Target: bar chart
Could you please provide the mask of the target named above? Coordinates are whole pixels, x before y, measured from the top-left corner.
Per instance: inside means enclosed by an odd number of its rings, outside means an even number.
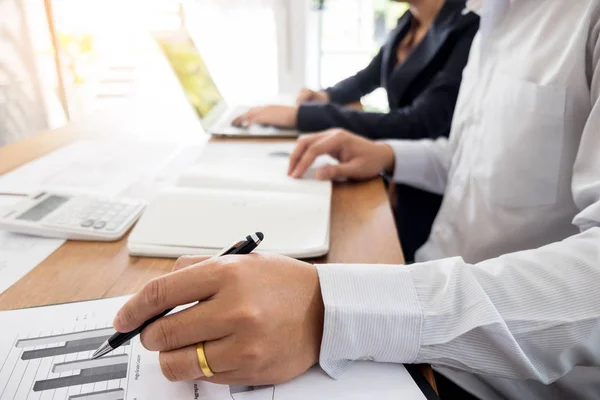
[[[76,323],[66,331],[62,330],[56,333],[46,331],[31,333],[21,332],[14,340],[4,360],[0,351],[0,400],[124,400],[139,397],[131,392],[134,385],[136,372],[141,349],[135,350],[129,342],[113,352],[96,360],[91,360],[91,354],[114,333],[113,327],[103,327],[88,329]],[[194,384],[198,391],[198,398],[204,400],[273,400],[275,396],[275,386],[255,386],[217,385],[200,387]],[[175,392],[182,389],[172,386]],[[160,374],[160,382],[166,382]],[[127,382],[130,374],[133,382]],[[133,367],[131,369],[132,360],[136,360]],[[167,382],[170,390],[172,384]]]
[[[229,385],[229,393],[232,400],[275,400],[275,386],[271,385],[267,386],[251,386]]]
[[[137,337],[98,360],[91,359],[94,350],[114,333],[111,323],[115,315],[128,298],[114,298],[0,312],[0,400],[148,400],[161,399],[230,400],[254,400],[341,399],[376,398],[380,400],[391,399],[426,399],[405,368],[401,365],[360,362],[353,363],[338,380],[333,380],[317,366],[291,381],[273,386],[222,385],[204,381],[170,382],[163,376],[158,353],[146,350]]]
[[[90,358],[92,352],[114,333],[113,328],[97,328],[94,329],[19,339],[15,343],[13,349],[5,361],[0,363],[7,364],[9,358],[14,359],[15,363],[8,383],[4,388],[0,387],[0,398],[4,398],[2,392],[15,392],[14,398],[41,399],[49,398],[71,400],[126,400],[126,380],[130,364],[129,343],[122,346],[120,353],[108,355],[96,360]],[[20,379],[19,387],[11,388],[11,382],[15,380]],[[24,393],[28,397],[21,397]]]

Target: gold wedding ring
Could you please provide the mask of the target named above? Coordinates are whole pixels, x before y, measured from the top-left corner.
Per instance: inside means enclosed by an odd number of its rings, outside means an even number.
[[[201,342],[196,345],[196,352],[198,355],[198,361],[200,364],[200,368],[205,377],[210,378],[210,377],[215,375],[216,374],[212,371],[208,365],[208,361],[206,361],[206,354],[204,354],[204,342]]]

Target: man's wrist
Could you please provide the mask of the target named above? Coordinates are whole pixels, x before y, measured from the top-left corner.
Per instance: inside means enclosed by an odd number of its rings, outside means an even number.
[[[384,174],[389,176],[393,176],[395,168],[395,154],[393,149],[388,143],[384,142],[375,142],[378,147],[380,155],[379,156],[382,162],[382,166],[381,170]]]
[[[422,189],[433,191],[427,187],[428,182],[426,175],[431,169],[432,140],[422,139],[424,140],[390,140],[382,141],[391,147],[394,155],[394,167],[391,171],[389,178],[396,183],[407,184]]]

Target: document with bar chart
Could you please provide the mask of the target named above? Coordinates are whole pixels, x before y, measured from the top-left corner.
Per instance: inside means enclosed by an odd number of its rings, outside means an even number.
[[[116,298],[10,311],[0,312],[0,400],[144,400],[148,399],[247,400],[356,399],[362,399],[368,393],[370,398],[386,399],[426,399],[403,366],[368,363],[354,363],[338,381],[332,380],[317,366],[300,377],[282,385],[262,387],[217,385],[204,382],[173,383],[166,380],[161,373],[157,354],[145,350],[137,338],[104,357],[91,361],[91,355],[114,331],[111,325],[113,317],[128,298]]]
[[[194,399],[193,384],[171,384],[162,377],[156,354],[146,351],[136,339],[104,357],[96,360],[90,360],[92,354],[114,331],[111,325],[113,316],[127,298],[115,298],[106,300],[93,301],[4,312],[0,313],[0,324],[2,328],[0,340],[0,399],[100,400],[111,400],[167,398]]]

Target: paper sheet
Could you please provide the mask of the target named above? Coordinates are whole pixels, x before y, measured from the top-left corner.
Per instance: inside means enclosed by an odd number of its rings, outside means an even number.
[[[168,165],[183,149],[182,145],[170,143],[120,142],[93,140],[84,140],[75,142],[37,159],[1,176],[0,177],[0,193],[19,194],[31,194],[43,188],[50,188],[91,193],[99,193],[106,196],[117,196],[133,185],[148,177],[152,178]]]
[[[0,399],[105,400],[185,399],[204,400],[306,400],[357,399],[399,400],[426,399],[403,366],[368,363],[354,363],[339,380],[334,381],[317,367],[298,378],[277,386],[257,387],[218,385],[200,382],[170,383],[161,375],[157,354],[146,351],[137,338],[108,356],[93,361],[89,359],[94,350],[113,332],[110,326],[113,316],[126,299],[125,297],[5,312],[0,312],[0,324],[3,328],[0,338]]]
[[[175,179],[181,169],[196,162],[203,146],[199,145],[189,146],[165,143],[119,142],[97,141],[77,141],[0,176],[0,193],[27,194],[36,192],[46,187],[75,192],[98,193],[104,196],[123,196],[148,201],[164,186]],[[65,240],[34,237],[10,233],[0,230],[0,294],[6,290],[45,259],[63,244]],[[17,196],[0,196],[0,214],[3,208],[22,200]]]
[[[329,187],[330,184],[316,180],[316,170],[325,165],[338,164],[337,160],[328,155],[322,155],[318,157],[300,180],[289,177],[287,173],[291,154],[295,148],[296,142],[286,143],[222,143],[218,142],[205,145],[196,163],[191,167],[183,169],[177,181],[177,186],[186,187],[212,188],[223,189],[235,188],[237,190],[247,189],[252,190],[270,190],[286,192],[299,191],[303,193],[312,192],[311,187],[318,193],[323,193],[323,187]]]
[[[6,290],[39,264],[63,244],[66,241],[59,239],[55,239],[41,238],[11,233],[0,230],[0,294]],[[5,207],[12,205],[18,202],[21,198],[17,196],[0,196],[0,216]]]

